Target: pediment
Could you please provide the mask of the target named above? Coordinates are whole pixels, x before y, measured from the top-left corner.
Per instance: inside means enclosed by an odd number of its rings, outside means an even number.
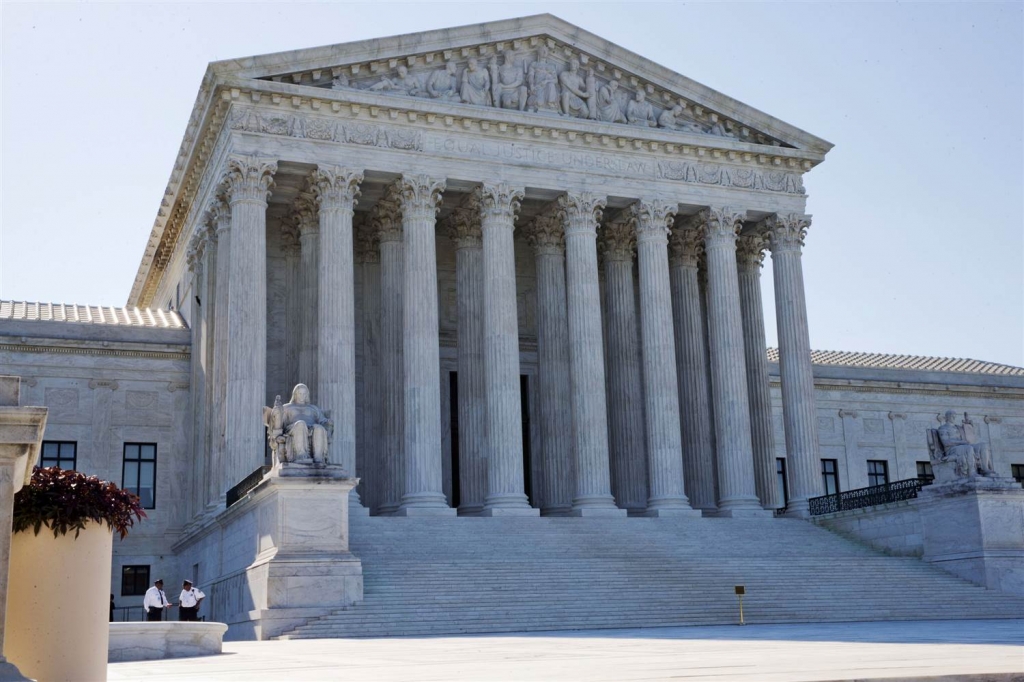
[[[656,130],[667,134],[700,135],[763,146],[796,149],[824,155],[833,145],[548,14],[530,17],[220,62],[211,66],[220,75],[350,93],[358,92],[402,99],[402,106],[415,106],[415,100],[437,104],[587,120],[600,123]]]

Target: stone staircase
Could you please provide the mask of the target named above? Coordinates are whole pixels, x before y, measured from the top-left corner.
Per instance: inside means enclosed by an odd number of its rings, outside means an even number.
[[[312,620],[277,639],[393,636],[723,624],[738,622],[734,585],[745,585],[744,612],[747,623],[767,623],[970,618],[1019,618],[1024,612],[1024,600],[971,584],[915,559],[887,556],[806,522],[788,519],[416,518],[352,517],[351,549],[363,562],[365,597],[363,603]]]

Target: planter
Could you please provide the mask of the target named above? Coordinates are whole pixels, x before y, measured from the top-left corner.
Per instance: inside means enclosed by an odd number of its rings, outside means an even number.
[[[112,560],[112,531],[106,523],[88,522],[76,540],[74,532],[55,538],[46,527],[36,536],[31,530],[15,533],[12,538],[6,626],[5,656],[28,677],[49,682],[106,680],[109,627],[109,590]]]

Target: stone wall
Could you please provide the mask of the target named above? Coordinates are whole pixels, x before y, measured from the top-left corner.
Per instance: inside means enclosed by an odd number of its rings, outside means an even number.
[[[902,501],[889,504],[813,517],[813,522],[843,536],[863,543],[892,555],[921,557],[923,552],[922,541],[922,524],[915,501]]]

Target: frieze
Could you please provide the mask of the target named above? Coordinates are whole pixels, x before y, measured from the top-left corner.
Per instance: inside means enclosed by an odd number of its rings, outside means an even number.
[[[359,122],[344,122],[292,114],[287,115],[267,114],[252,108],[240,108],[232,112],[229,125],[234,130],[325,141],[411,151],[424,151],[423,132]]]

